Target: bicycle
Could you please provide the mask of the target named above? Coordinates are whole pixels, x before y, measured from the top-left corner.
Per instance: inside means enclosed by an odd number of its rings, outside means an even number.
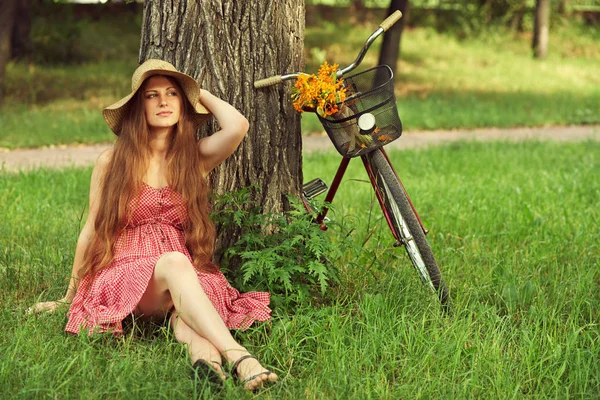
[[[328,209],[326,205],[319,210],[315,210],[311,202],[315,197],[326,192],[325,205],[331,204],[351,159],[357,157],[361,158],[385,218],[395,240],[394,246],[404,246],[412,263],[423,283],[436,293],[445,311],[449,311],[451,307],[451,298],[430,246],[425,236],[427,232],[398,175],[384,149],[385,145],[399,138],[402,132],[402,125],[398,113],[394,91],[393,74],[389,66],[381,65],[353,75],[344,75],[358,67],[373,42],[402,17],[401,11],[396,11],[382,22],[366,41],[356,59],[348,66],[337,70],[335,78],[344,78],[343,83],[350,96],[337,105],[347,110],[334,116],[325,116],[317,115],[336,149],[343,157],[329,189],[320,177],[304,183],[301,198],[307,211],[316,211],[318,215],[315,220],[324,231]],[[263,88],[298,78],[303,72],[274,76],[254,82],[255,88]]]

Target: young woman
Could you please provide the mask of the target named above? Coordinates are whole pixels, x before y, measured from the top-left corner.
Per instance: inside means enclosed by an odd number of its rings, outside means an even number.
[[[179,72],[169,63],[159,60],[148,60],[138,67],[132,77],[132,93],[102,111],[109,128],[118,136],[114,146],[100,155],[92,174],[88,217],[78,239],[70,283],[65,296],[60,301],[37,303],[31,310],[35,312],[52,311],[62,303],[70,304],[66,332],[78,333],[82,330],[121,333],[123,319],[130,315],[145,318],[169,318],[176,339],[186,345],[197,375],[219,386],[225,378],[221,358],[232,364],[232,371],[243,382],[246,389],[254,390],[277,379],[277,375],[267,370],[242,346],[233,339],[229,329],[248,328],[255,320],[264,321],[270,318],[269,294],[260,292],[240,293],[229,284],[216,265],[211,262],[216,231],[209,218],[209,210],[207,174],[234,152],[247,133],[249,123],[235,108],[200,87],[192,77]],[[222,130],[197,141],[196,130],[212,112]]]

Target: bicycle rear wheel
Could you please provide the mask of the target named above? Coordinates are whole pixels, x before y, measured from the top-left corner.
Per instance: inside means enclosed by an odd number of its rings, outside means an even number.
[[[379,148],[365,156],[371,166],[377,188],[383,199],[383,206],[390,218],[399,240],[404,246],[412,263],[424,284],[432,289],[437,295],[445,311],[449,311],[452,304],[448,289],[444,281],[430,246],[426,239],[425,234],[411,206],[406,193],[388,160]]]

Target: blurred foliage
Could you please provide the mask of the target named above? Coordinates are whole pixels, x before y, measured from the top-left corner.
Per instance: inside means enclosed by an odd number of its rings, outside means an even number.
[[[32,56],[34,62],[42,64],[75,63],[86,61],[81,49],[80,41],[81,37],[82,25],[86,21],[77,21],[74,16],[72,7],[42,3],[35,10],[34,22],[31,29],[30,38],[33,51]]]
[[[406,129],[438,129],[556,125],[599,123],[600,85],[600,29],[586,22],[581,14],[574,14],[568,19],[557,18],[551,26],[550,55],[543,63],[532,60],[531,52],[530,12],[525,15],[523,33],[499,22],[474,26],[468,18],[458,19],[456,10],[413,10],[409,16],[411,24],[405,28],[400,65],[396,78],[396,93]],[[30,59],[13,60],[7,65],[5,82],[6,98],[0,116],[0,147],[16,148],[57,144],[106,142],[113,136],[106,126],[98,110],[122,97],[129,89],[132,70],[137,67],[142,19],[141,4],[109,4],[99,5],[52,4],[52,8],[35,10],[33,22],[37,53]],[[306,28],[304,36],[306,71],[315,72],[325,60],[346,65],[352,61],[368,36],[385,16],[386,8],[370,8],[359,14],[351,14],[349,8],[307,5],[306,10]],[[302,119],[304,133],[322,133],[322,127],[317,119],[305,113]],[[360,68],[364,69],[377,65],[379,42],[375,42]],[[71,55],[66,59],[60,59],[59,54]],[[456,20],[450,24],[452,14]]]
[[[507,27],[514,31],[522,32],[527,31],[532,31],[534,23],[535,0],[464,0],[457,3],[457,8],[437,12],[435,23],[431,25],[441,30],[454,30],[459,37],[465,37],[480,34],[486,30],[492,25]],[[553,1],[551,5],[551,23],[556,23],[565,18],[565,15],[559,12],[559,2]]]
[[[409,26],[432,27],[441,32],[450,32],[461,38],[479,35],[492,25],[508,27],[512,30],[520,32],[533,30],[535,4],[535,0],[409,0],[409,14],[406,22]],[[566,19],[582,20],[590,25],[595,25],[594,17],[582,12],[572,12],[588,10],[576,1],[567,2],[567,7],[563,7],[560,1],[551,1],[551,24],[564,24]],[[306,4],[312,6],[351,7],[355,0],[306,0]],[[390,5],[390,0],[363,0],[363,5],[369,9],[386,9]],[[578,3],[578,7],[570,7],[568,3]],[[362,15],[357,17],[365,19]],[[591,5],[589,10],[594,10]]]
[[[50,0],[32,1],[33,21],[31,30],[32,62],[39,64],[61,65],[112,60],[138,52],[139,40],[128,40],[133,36],[139,37],[142,21],[142,5],[137,3],[111,2],[104,4],[75,4]],[[536,0],[409,0],[410,10],[406,21],[409,26],[430,27],[438,31],[452,34],[459,38],[466,38],[480,35],[488,31],[491,26],[504,27],[516,32],[530,32],[533,28],[533,12]],[[368,10],[366,14],[349,15],[350,11],[341,13],[338,7],[350,7],[356,0],[307,0],[307,26],[347,19],[351,16],[352,22],[367,23],[376,15],[375,19],[384,17],[390,0],[364,0],[363,4]],[[552,1],[552,30],[557,26],[580,21],[584,22],[584,14],[565,14],[559,12],[560,2]],[[598,36],[599,31],[595,25],[578,24],[586,27],[580,29],[580,34]],[[313,46],[314,57],[323,59],[321,48]],[[110,15],[111,24],[101,22]],[[118,28],[118,35],[113,31]]]
[[[122,40],[133,35],[139,36],[141,29],[141,7],[136,4],[111,3],[103,4],[75,4],[61,2],[57,3],[53,0],[42,0],[32,3],[32,26],[30,35],[32,50],[31,61],[37,64],[64,65],[103,61],[113,59],[118,59],[120,55],[126,54],[137,53],[140,41]],[[102,20],[110,14],[111,24],[102,23]],[[114,29],[118,29],[119,33],[115,34]]]

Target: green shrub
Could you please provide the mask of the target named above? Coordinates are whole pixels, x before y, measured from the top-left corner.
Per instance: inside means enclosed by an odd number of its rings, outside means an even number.
[[[307,213],[298,199],[290,199],[292,209],[285,213],[272,212],[264,213],[250,200],[258,190],[254,185],[237,191],[221,195],[215,200],[215,208],[219,210],[211,217],[224,229],[233,226],[241,230],[240,238],[226,252],[220,267],[225,268],[237,261],[241,262],[241,268],[231,271],[229,276],[242,291],[261,290],[271,292],[273,306],[289,309],[299,304],[314,303],[328,300],[330,286],[337,281],[337,260],[341,258],[342,250],[331,242],[329,235],[313,222],[315,216]]]

